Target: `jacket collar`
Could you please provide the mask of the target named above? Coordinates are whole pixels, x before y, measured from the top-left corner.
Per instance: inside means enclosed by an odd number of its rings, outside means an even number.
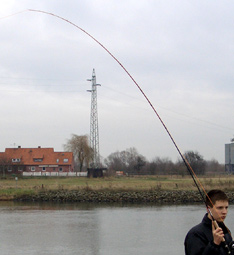
[[[211,229],[212,227],[212,220],[208,218],[208,213],[206,213],[203,218],[202,223],[210,227]],[[224,223],[220,222],[218,222],[219,227],[221,227],[223,229],[224,233],[227,233],[228,231]]]
[[[212,226],[212,222],[208,217],[208,213],[206,213],[203,218],[202,221],[202,223],[207,225]]]

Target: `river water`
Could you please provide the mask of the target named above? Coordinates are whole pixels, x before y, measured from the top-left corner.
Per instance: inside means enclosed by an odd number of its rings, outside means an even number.
[[[73,255],[140,255],[144,254],[149,255],[180,255],[184,254],[183,240],[188,230],[194,225],[200,222],[205,212],[205,205],[169,206],[144,206],[136,205],[120,206],[94,205],[86,204],[82,205],[74,204],[26,203],[0,202],[0,217],[1,221],[0,236],[0,255],[52,255],[56,254]],[[229,216],[226,221],[226,224],[232,231],[233,227],[234,206],[230,205]]]

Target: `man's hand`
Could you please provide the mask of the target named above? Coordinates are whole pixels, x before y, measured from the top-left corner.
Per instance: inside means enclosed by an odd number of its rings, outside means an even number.
[[[220,245],[220,244],[224,239],[224,234],[222,228],[218,227],[219,228],[215,228],[215,224],[212,220],[212,229],[213,237],[213,241],[216,245]]]

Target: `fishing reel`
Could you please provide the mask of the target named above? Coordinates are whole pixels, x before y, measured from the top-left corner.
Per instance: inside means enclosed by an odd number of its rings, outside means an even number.
[[[230,251],[234,252],[234,241],[231,241],[229,245],[229,247]],[[233,252],[233,254],[234,254],[234,253]]]
[[[226,252],[227,255],[234,255],[234,241],[231,241],[229,244],[229,246],[225,241],[225,245],[224,245]]]
[[[224,254],[230,255],[234,255],[234,241],[230,242],[229,246],[225,241],[224,245],[226,253]]]

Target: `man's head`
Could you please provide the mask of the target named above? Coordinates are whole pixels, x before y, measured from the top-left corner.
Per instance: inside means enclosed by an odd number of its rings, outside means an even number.
[[[212,212],[211,213],[214,219],[220,222],[220,221],[224,221],[227,215],[228,206],[229,204],[227,195],[221,190],[212,190],[208,192],[206,198],[206,204],[208,208],[208,210],[207,208],[208,213]],[[210,218],[211,218],[210,214],[207,216]]]
[[[221,190],[211,190],[207,193],[206,200],[206,205],[211,207],[212,209],[216,202],[217,201],[227,201],[227,203],[229,199],[228,198],[226,194]]]

